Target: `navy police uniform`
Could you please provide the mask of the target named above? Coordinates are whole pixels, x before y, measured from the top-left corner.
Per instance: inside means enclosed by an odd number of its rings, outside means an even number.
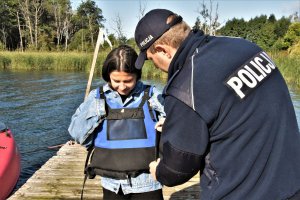
[[[288,199],[296,194],[300,189],[300,136],[295,114],[287,86],[278,69],[268,55],[256,45],[244,39],[223,37],[205,36],[200,32],[192,31],[177,51],[169,67],[168,83],[164,90],[165,96],[165,109],[167,117],[163,127],[161,142],[163,153],[163,158],[157,168],[156,174],[158,181],[165,185],[170,186],[181,184],[188,180],[200,170],[201,174],[201,199],[222,199],[234,200],[238,199],[273,200]]]

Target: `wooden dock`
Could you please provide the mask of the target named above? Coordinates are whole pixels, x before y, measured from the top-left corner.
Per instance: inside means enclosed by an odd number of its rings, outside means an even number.
[[[86,157],[86,149],[78,144],[68,144],[68,143],[61,147],[57,154],[50,159],[37,171],[33,175],[30,179],[10,197],[7,200],[47,200],[51,199],[55,200],[72,199],[76,200],[80,199],[83,180],[84,179],[83,170]],[[164,200],[192,200],[199,199],[199,174],[186,183],[175,187],[163,187]],[[102,200],[102,191],[98,175],[95,179],[87,179],[84,191],[84,199],[97,200]]]

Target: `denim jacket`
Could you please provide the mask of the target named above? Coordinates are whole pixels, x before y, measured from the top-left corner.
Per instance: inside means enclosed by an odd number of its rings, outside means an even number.
[[[92,144],[93,140],[93,131],[102,123],[105,118],[106,113],[105,108],[105,103],[103,99],[97,99],[96,97],[97,89],[91,91],[87,98],[85,100],[78,108],[73,116],[72,116],[70,125],[68,129],[70,134],[76,142],[86,147],[88,147]],[[160,183],[153,180],[150,174],[142,174],[135,178],[131,178],[131,182],[132,186],[129,185],[128,179],[124,180],[117,180],[105,177],[101,177],[101,182],[103,187],[109,190],[117,193],[121,185],[124,194],[132,193],[136,193],[147,192],[159,189],[162,187]],[[143,92],[144,84],[140,81],[138,81],[135,87],[125,101],[123,102],[120,96],[117,91],[112,90],[108,84],[103,85],[103,91],[106,95],[107,98],[115,99],[116,103],[120,104],[125,106],[130,103],[137,100],[140,93]],[[153,86],[153,91],[149,102],[153,109],[159,113],[159,117],[165,117],[165,114],[163,106],[163,99],[161,95],[157,89]]]

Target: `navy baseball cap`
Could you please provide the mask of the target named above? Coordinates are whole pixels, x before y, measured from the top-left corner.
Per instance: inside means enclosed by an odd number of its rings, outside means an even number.
[[[146,52],[149,47],[159,38],[174,25],[182,21],[182,17],[176,14],[169,10],[163,9],[156,9],[149,11],[138,23],[136,27],[135,34],[135,39],[136,43],[140,50],[140,53],[135,63],[135,67],[138,69],[141,69],[144,63],[147,58]],[[176,15],[175,19],[167,25],[167,18],[172,15]]]

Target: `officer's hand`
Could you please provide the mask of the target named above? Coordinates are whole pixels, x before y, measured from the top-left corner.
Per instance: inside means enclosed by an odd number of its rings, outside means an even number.
[[[159,165],[160,159],[160,158],[156,161],[154,161],[149,164],[150,172],[150,173],[154,180],[158,180],[156,178],[156,170],[158,163]]]
[[[158,132],[162,132],[162,127],[164,123],[165,119],[166,118],[160,118],[158,122],[156,123],[155,128]]]

